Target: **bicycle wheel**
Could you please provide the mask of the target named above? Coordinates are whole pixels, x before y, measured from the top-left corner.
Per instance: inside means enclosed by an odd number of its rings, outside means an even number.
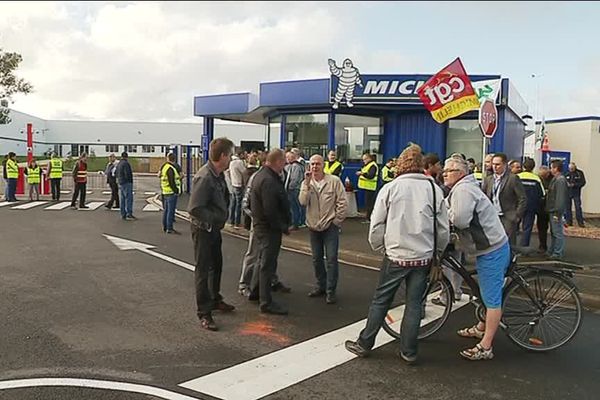
[[[564,345],[574,337],[580,326],[582,318],[582,304],[575,285],[568,279],[558,274],[545,271],[538,271],[523,277],[524,283],[517,278],[509,285],[505,293],[502,320],[506,326],[507,335],[514,343],[523,348],[534,351],[549,351]]]
[[[452,301],[445,301],[441,303],[435,304],[431,302],[433,298],[448,299],[453,299],[453,291],[449,281],[445,278],[428,285],[423,300],[423,313],[418,338],[424,339],[434,334],[441,328],[448,318],[451,312],[452,305]],[[400,335],[401,321],[404,314],[404,306],[405,302],[403,284],[398,291],[382,325],[383,329],[394,338],[399,339]]]

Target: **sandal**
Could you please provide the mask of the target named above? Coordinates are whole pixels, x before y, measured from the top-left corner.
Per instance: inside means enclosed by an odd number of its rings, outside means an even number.
[[[469,338],[473,338],[482,339],[484,335],[485,332],[478,329],[477,324],[469,328],[465,328],[457,331],[457,334],[462,337]]]
[[[491,360],[494,355],[491,347],[488,349],[483,348],[483,346],[479,343],[473,348],[464,350],[460,352],[461,356],[469,360],[475,361],[484,360]]]

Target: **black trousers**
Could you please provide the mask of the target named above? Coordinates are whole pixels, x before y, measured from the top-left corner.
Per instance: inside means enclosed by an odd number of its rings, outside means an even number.
[[[119,198],[118,185],[116,182],[110,182],[108,183],[110,187],[111,191],[111,197],[107,205],[108,208],[112,208],[114,203],[114,207],[119,208],[120,206]]]
[[[195,283],[197,310],[197,314],[199,318],[205,315],[210,315],[216,303],[222,300],[220,293],[221,278],[223,261],[222,254],[222,240],[220,231],[216,231],[208,232],[192,225],[192,239],[194,244],[195,266]]]
[[[263,231],[254,229],[254,239],[256,240],[259,254],[258,268],[254,267],[251,283],[251,296],[259,295],[261,306],[268,306],[272,303],[271,288],[271,284],[277,268],[277,261],[280,250],[282,239],[282,232],[278,231]]]
[[[78,196],[79,196],[79,206],[82,207],[85,205],[86,193],[86,183],[75,183],[75,184],[71,205],[73,207],[75,207]]]
[[[548,213],[544,211],[539,211],[537,214],[537,219],[536,224],[538,232],[539,244],[539,248],[545,251],[548,249],[547,243],[547,239],[549,226],[549,218],[550,218]]]
[[[51,186],[52,200],[56,200],[59,201],[60,199],[61,182],[61,178],[51,178],[50,181]]]
[[[374,207],[377,192],[375,191],[368,190],[364,190],[365,194],[365,198],[366,216],[369,220]]]

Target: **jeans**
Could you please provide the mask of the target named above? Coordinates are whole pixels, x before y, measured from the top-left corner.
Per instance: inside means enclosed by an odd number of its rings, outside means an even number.
[[[258,248],[259,254],[259,268],[254,268],[251,284],[251,292],[253,296],[259,295],[260,305],[268,307],[272,303],[271,288],[271,283],[277,267],[277,260],[280,250],[282,238],[282,232],[278,231],[269,231],[255,230],[254,233]]]
[[[199,318],[211,314],[216,303],[222,300],[220,293],[221,278],[223,261],[222,254],[222,242],[221,233],[219,230],[208,232],[192,225],[191,229],[194,246],[195,266],[195,288],[196,294],[197,314]]]
[[[385,256],[380,273],[380,279],[371,304],[365,328],[361,331],[358,341],[362,347],[369,350],[373,348],[375,340],[402,280],[406,280],[406,301],[404,313],[401,325],[401,337],[400,344],[402,353],[410,357],[417,355],[418,347],[418,334],[422,313],[422,299],[426,289],[429,267],[408,268],[396,266]]]
[[[524,215],[522,224],[523,230],[520,242],[520,246],[525,247],[529,247],[530,243],[531,234],[535,219],[537,212],[534,210],[527,210]]]
[[[546,251],[548,249],[547,244],[547,236],[549,225],[549,214],[543,210],[540,210],[537,215],[537,219],[536,223],[538,231],[539,245],[540,250]]]
[[[34,199],[34,193],[35,195],[35,199],[38,200],[39,200],[39,184],[35,183],[37,184],[29,184],[29,198],[32,202]]]
[[[132,211],[133,205],[133,183],[129,182],[120,184],[120,209],[121,217],[125,218],[133,215]]]
[[[377,192],[375,191],[368,190],[364,190],[365,196],[365,200],[366,218],[369,219],[373,210],[376,198]]]
[[[564,230],[564,223],[563,216],[554,214],[550,216],[551,242],[550,247],[548,250],[549,255],[557,257],[562,258],[564,254],[565,243]]]
[[[300,205],[299,198],[299,189],[295,189],[291,190],[288,190],[288,198],[290,205],[292,226],[297,227],[304,225],[305,219],[305,209]]]
[[[244,191],[244,187],[233,187],[232,199],[230,207],[229,222],[234,225],[241,225],[241,205]]]
[[[254,234],[254,230],[251,228],[249,236],[248,247],[243,259],[238,288],[239,290],[250,289],[253,275],[255,268],[259,268],[259,253],[258,242]],[[279,281],[276,271],[272,276],[271,283],[272,287],[276,285]]]
[[[117,182],[110,181],[109,184],[111,191],[111,197],[107,205],[108,208],[112,208],[114,204],[115,208],[120,208],[119,194],[118,191],[119,191]]]
[[[7,191],[6,195],[7,197],[7,201],[9,201],[13,202],[17,201],[16,197],[17,179],[15,178],[8,178],[7,181]]]
[[[339,227],[332,223],[327,229],[321,232],[310,230],[310,239],[312,254],[312,258],[315,275],[319,289],[331,293],[335,293],[339,274],[338,261],[339,235]],[[327,263],[327,268],[325,267],[324,256],[326,257]]]
[[[61,182],[61,178],[51,178],[50,181],[52,197],[52,200],[60,201]]]
[[[79,207],[81,207],[85,206],[86,192],[86,188],[87,184],[85,183],[76,182],[71,203],[71,207],[75,207],[77,202],[77,198],[79,197]]]
[[[163,195],[163,202],[164,206],[163,217],[163,231],[169,231],[173,230],[173,222],[175,219],[176,204],[178,195],[174,194],[168,195]]]
[[[576,218],[578,225],[583,226],[584,222],[581,203],[581,194],[572,194],[570,196],[568,205],[565,213],[566,223],[570,225],[573,223],[572,208],[573,202],[574,202],[576,214]]]

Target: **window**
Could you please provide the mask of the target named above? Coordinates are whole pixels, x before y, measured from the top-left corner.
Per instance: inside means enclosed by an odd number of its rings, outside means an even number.
[[[119,149],[119,146],[117,145],[106,145],[105,147],[105,151],[108,153],[118,153]]]
[[[155,146],[149,145],[142,145],[142,152],[145,153],[154,153],[155,151]]]
[[[285,134],[285,147],[290,148],[297,147],[307,158],[314,154],[326,155],[328,147],[328,114],[303,114],[301,115],[289,115],[286,117]]]
[[[76,144],[72,144],[70,153],[71,157],[78,157],[79,155],[79,146]]]
[[[483,136],[477,120],[469,119],[459,119],[455,120],[450,120],[448,124],[446,143],[446,155],[448,156],[454,153],[463,153],[467,158],[471,158],[475,159],[476,163],[482,162],[483,144]]]
[[[137,145],[125,145],[125,151],[128,153],[137,153]]]
[[[336,114],[335,119],[335,139],[336,151],[339,159],[348,162],[355,163],[360,163],[362,154],[369,152],[376,155],[378,162],[382,162],[382,153],[380,147],[382,127],[382,118],[340,114]]]
[[[281,120],[281,116],[270,118],[268,127],[267,148],[269,149],[280,148],[280,138]]]
[[[89,154],[89,145],[79,145],[79,155],[86,153],[88,156]]]

